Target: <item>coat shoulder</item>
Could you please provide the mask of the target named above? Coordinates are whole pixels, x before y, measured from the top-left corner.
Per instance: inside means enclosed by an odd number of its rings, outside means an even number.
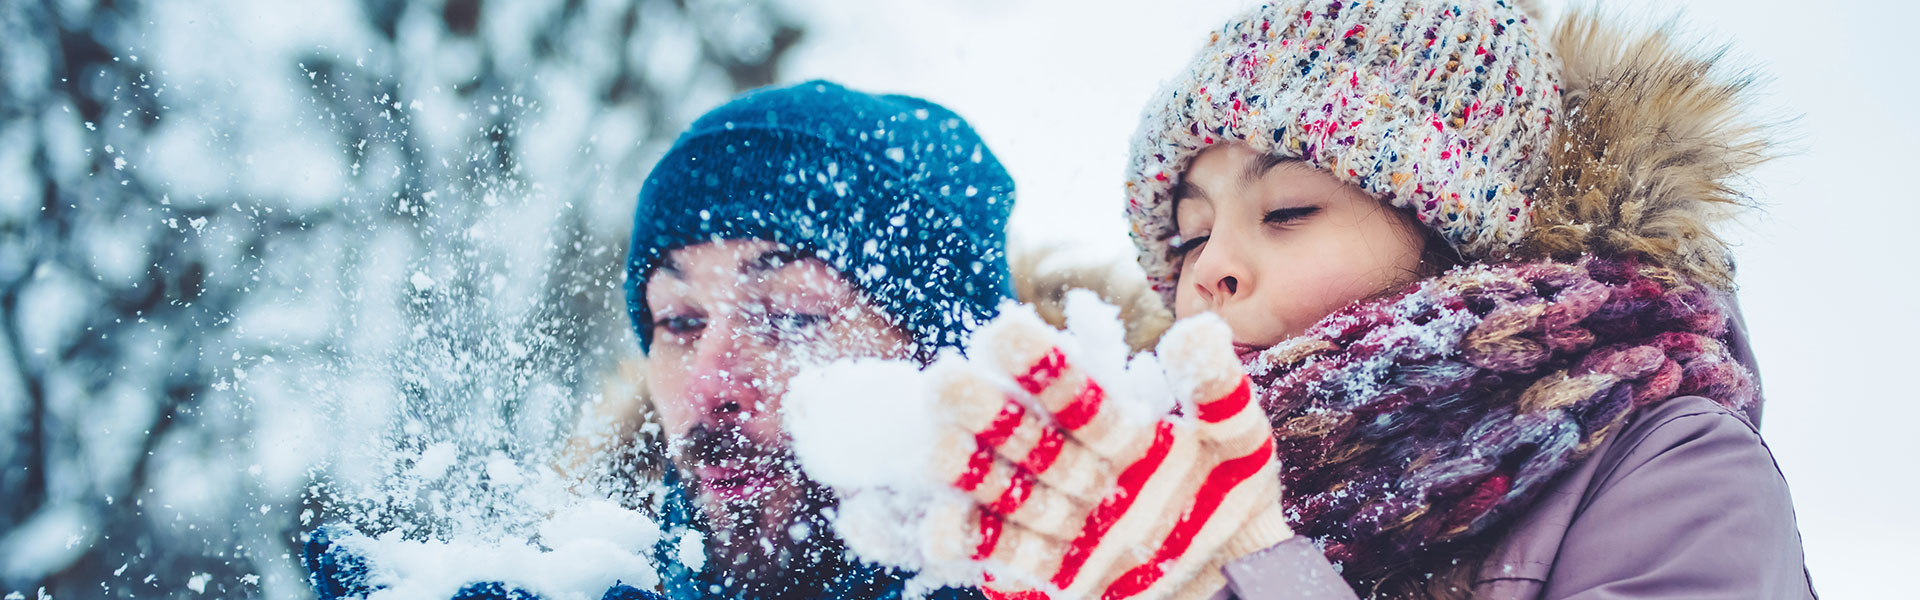
[[[1717,453],[1730,452],[1763,456],[1769,466],[1773,465],[1772,454],[1755,426],[1740,412],[1700,396],[1681,396],[1647,406],[1621,431],[1587,460],[1598,460],[1600,469],[1594,475],[1596,486],[1628,474],[1621,471],[1641,468],[1676,450],[1687,451],[1712,450]],[[1779,475],[1778,466],[1771,466],[1772,474]]]
[[[1606,448],[1593,455],[1580,494],[1564,499],[1576,503],[1568,513],[1541,596],[1548,598],[1609,589],[1624,597],[1636,597],[1628,589],[1710,590],[1715,597],[1807,598],[1813,595],[1787,482],[1760,433],[1740,413],[1704,398],[1687,396],[1650,406]]]

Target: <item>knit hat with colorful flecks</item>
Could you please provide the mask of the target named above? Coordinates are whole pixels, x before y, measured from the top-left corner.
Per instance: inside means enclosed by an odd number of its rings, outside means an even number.
[[[1531,189],[1549,133],[1561,105],[1559,63],[1522,9],[1509,0],[1286,0],[1266,3],[1215,32],[1189,68],[1166,85],[1150,107],[1132,143],[1127,182],[1128,212],[1140,261],[1154,287],[1171,303],[1179,266],[1170,251],[1180,244],[1170,192],[1196,155],[1216,143],[1241,142],[1260,152],[1302,160],[1362,189],[1383,202],[1408,210],[1471,261],[1496,257],[1520,239],[1530,223]]]

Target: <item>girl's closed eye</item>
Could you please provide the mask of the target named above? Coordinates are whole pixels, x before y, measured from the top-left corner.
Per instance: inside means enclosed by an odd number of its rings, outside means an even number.
[[[1303,206],[1288,208],[1278,209],[1267,212],[1263,217],[1262,222],[1267,225],[1286,225],[1296,223],[1322,211],[1320,206]]]
[[[1173,256],[1177,257],[1181,257],[1185,256],[1198,248],[1211,237],[1207,235],[1199,235],[1186,239],[1172,250]]]

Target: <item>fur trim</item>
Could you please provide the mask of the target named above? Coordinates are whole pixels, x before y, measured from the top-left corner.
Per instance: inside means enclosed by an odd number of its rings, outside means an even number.
[[[1715,67],[1725,51],[1701,52],[1677,42],[1670,26],[1640,33],[1609,23],[1591,9],[1568,15],[1555,30],[1553,44],[1563,62],[1564,105],[1562,126],[1548,147],[1546,172],[1535,195],[1534,226],[1516,252],[1520,257],[1571,260],[1582,254],[1639,258],[1678,273],[1684,279],[1731,290],[1734,269],[1727,245],[1712,229],[1751,203],[1735,186],[1739,175],[1770,158],[1767,128],[1746,118],[1747,99],[1755,80],[1749,75],[1728,76]]]
[[[599,401],[586,404],[554,466],[577,485],[597,486],[600,492],[628,492],[616,496],[637,503],[644,495],[637,492],[648,482],[659,481],[666,467],[666,450],[663,425],[646,392],[647,363],[644,356],[635,356],[618,361],[602,379],[602,392]]]
[[[1159,295],[1150,288],[1143,274],[1120,260],[1102,263],[1061,265],[1054,259],[1063,254],[1057,246],[1045,246],[1014,254],[1009,261],[1016,297],[1021,302],[1031,304],[1047,323],[1057,328],[1065,328],[1065,293],[1074,289],[1086,289],[1094,292],[1103,300],[1119,308],[1127,334],[1127,342],[1134,353],[1151,349],[1174,319]]]

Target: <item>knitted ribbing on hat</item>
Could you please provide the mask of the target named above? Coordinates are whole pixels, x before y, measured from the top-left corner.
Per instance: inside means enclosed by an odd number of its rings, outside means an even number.
[[[1184,74],[1169,82],[1151,104],[1133,141],[1127,175],[1128,212],[1141,263],[1154,287],[1170,301],[1179,266],[1169,252],[1179,244],[1170,192],[1195,155],[1216,143],[1243,142],[1260,152],[1300,159],[1415,215],[1470,259],[1491,259],[1518,240],[1529,224],[1529,183],[1537,179],[1534,154],[1546,141],[1560,103],[1558,64],[1525,14],[1505,0],[1365,0],[1361,1],[1291,0],[1268,3],[1218,29]]]
[[[1305,335],[1244,358],[1278,441],[1288,515],[1297,533],[1317,540],[1349,581],[1361,586],[1390,570],[1487,532],[1496,532],[1553,478],[1575,464],[1626,421],[1635,409],[1678,396],[1698,395],[1736,409],[1756,400],[1757,386],[1720,339],[1727,331],[1727,316],[1702,289],[1670,285],[1664,271],[1624,261],[1587,259],[1577,264],[1547,262],[1463,267],[1416,284],[1396,297],[1355,304],[1326,318]]]

